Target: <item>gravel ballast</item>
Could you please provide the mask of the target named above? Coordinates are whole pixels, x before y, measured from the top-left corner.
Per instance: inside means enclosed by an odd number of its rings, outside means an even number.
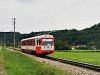
[[[69,64],[65,64],[60,62],[47,59],[35,56],[36,55],[26,54],[28,53],[23,53],[19,51],[16,51],[32,59],[37,61],[42,62],[49,65],[53,65],[53,66],[58,68],[66,72],[69,72],[73,75],[100,75],[100,72],[92,71],[94,70],[89,70],[85,68],[80,67],[71,65]]]

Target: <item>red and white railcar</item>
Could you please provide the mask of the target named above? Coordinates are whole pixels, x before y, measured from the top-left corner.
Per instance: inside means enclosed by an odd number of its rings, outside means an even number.
[[[21,40],[21,47],[22,51],[29,51],[33,52],[37,54],[44,54],[42,55],[46,54],[44,55],[49,54],[54,52],[54,37],[51,35],[40,35],[42,36],[38,36],[24,39]]]

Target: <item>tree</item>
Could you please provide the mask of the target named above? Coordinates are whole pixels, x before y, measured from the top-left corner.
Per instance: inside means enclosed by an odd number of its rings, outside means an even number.
[[[68,50],[69,48],[68,49],[68,45],[67,41],[56,40],[55,45],[55,49],[58,50]]]

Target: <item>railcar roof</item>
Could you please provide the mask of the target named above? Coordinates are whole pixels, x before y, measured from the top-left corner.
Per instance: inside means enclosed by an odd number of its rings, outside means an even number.
[[[23,41],[36,38],[53,38],[53,36],[51,35],[41,35],[39,36],[31,37],[29,38],[23,39],[20,41]]]

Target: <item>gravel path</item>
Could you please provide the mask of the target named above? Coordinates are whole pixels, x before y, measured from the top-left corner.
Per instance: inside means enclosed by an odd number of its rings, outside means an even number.
[[[58,62],[59,61],[53,61],[48,59],[37,57],[33,55],[28,54],[20,52],[18,52],[28,57],[37,61],[42,62],[47,64],[52,65],[64,71],[69,72],[73,75],[100,75],[100,72],[98,72],[90,70],[84,68],[71,65]]]

